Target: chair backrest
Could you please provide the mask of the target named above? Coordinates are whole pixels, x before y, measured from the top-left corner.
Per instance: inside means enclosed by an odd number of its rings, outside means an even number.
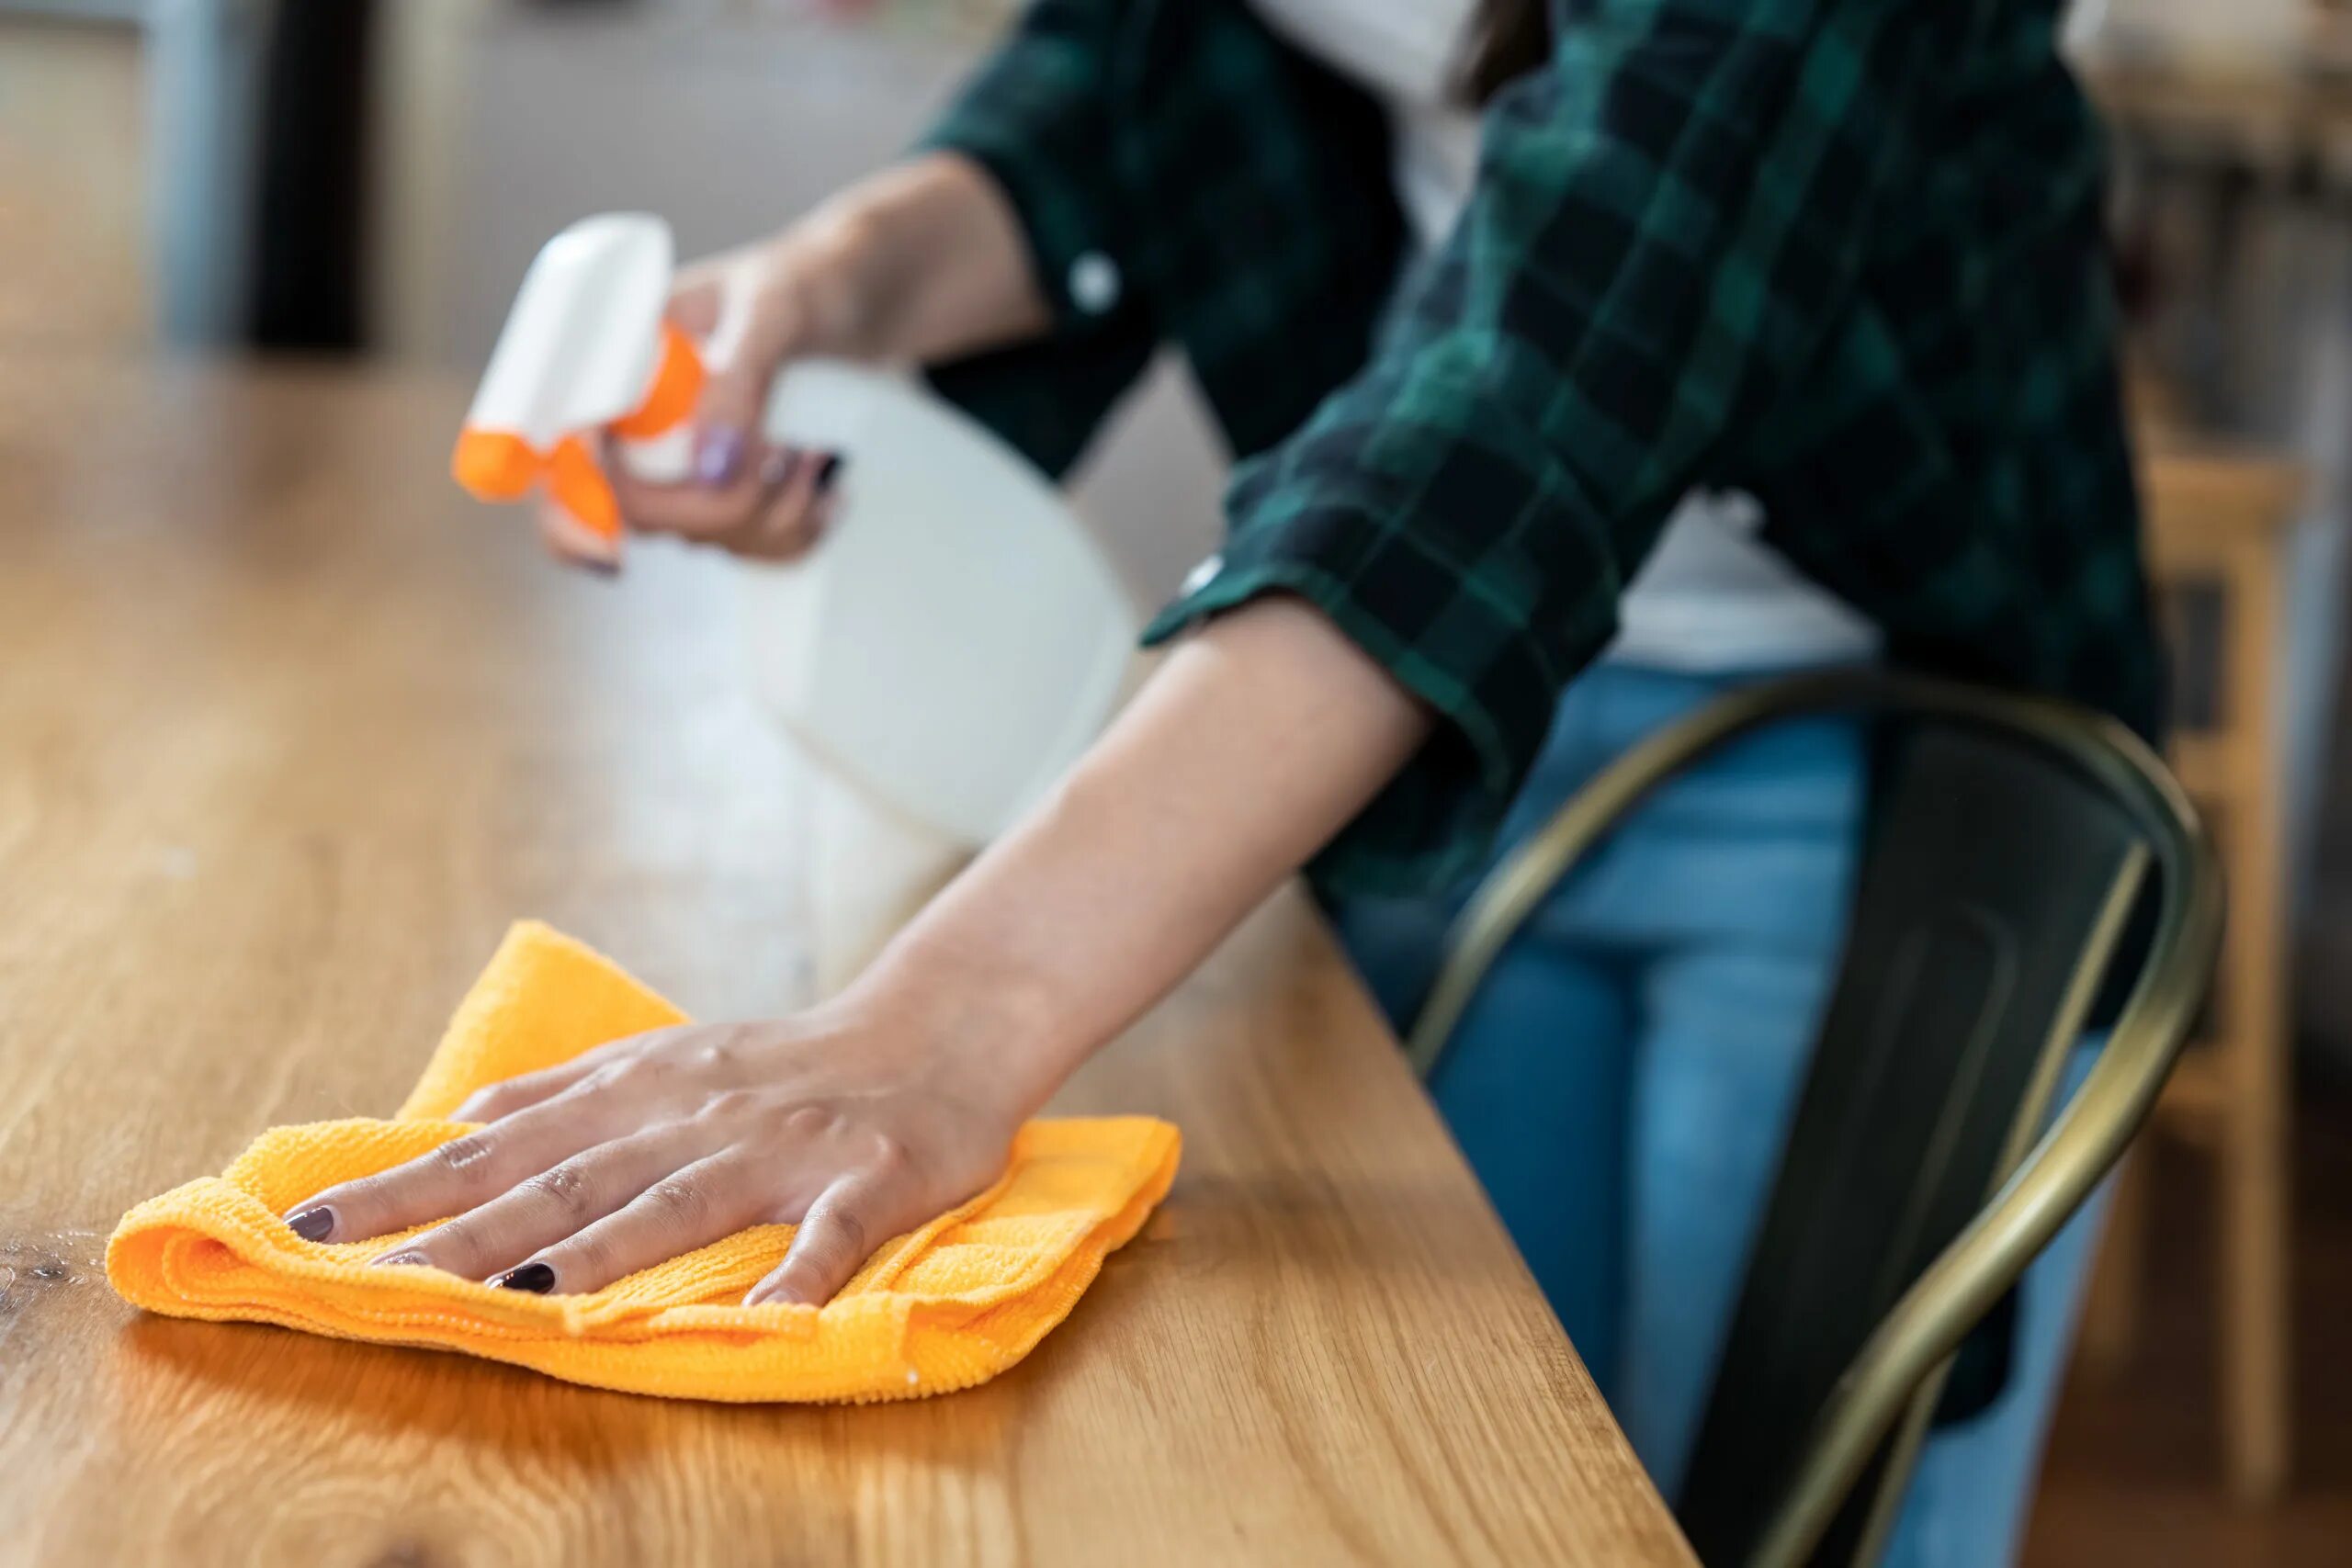
[[[2120,727],[2057,704],[1860,670],[1774,682],[1741,693],[1645,742],[1598,778],[1482,886],[1465,914],[1412,1044],[1426,1071],[1492,955],[1568,865],[1656,784],[1734,736],[1794,713],[1862,707],[1906,718],[1890,743],[1843,961],[1690,1462],[1678,1514],[1702,1560],[1711,1563],[1853,1562],[1866,1559],[1898,1493],[1952,1348],[2089,1192],[2152,1103],[2201,997],[2219,929],[2218,877],[2195,818],[2159,763]],[[2064,1120],[2029,1155],[2063,1065],[2142,891],[2156,899],[2157,920],[2143,972],[2098,1067]]]
[[[2020,1130],[2038,1130],[2060,1059],[2083,1025],[2090,976],[2102,968],[2149,862],[2142,833],[2108,795],[2008,737],[1939,728],[1889,739],[1893,747],[1837,981],[1688,1471],[1679,1516],[1703,1562],[1742,1562],[1754,1547],[1792,1477],[1799,1435],[1878,1322],[1983,1205],[2024,1152]],[[1876,1486],[1859,1486],[1818,1554],[1831,1562],[1855,1558],[1871,1506],[1897,1466],[1879,1462]]]

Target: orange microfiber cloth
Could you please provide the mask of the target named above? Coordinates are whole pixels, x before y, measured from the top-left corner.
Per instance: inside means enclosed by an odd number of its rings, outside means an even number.
[[[470,1129],[443,1118],[481,1085],[561,1062],[611,1039],[684,1021],[684,1014],[597,953],[541,924],[516,924],[469,995],[398,1117],[284,1126],[263,1134],[220,1178],[198,1179],[135,1207],[107,1245],[108,1280],[132,1303],[166,1315],[270,1323],[339,1337],[446,1348],[514,1363],[573,1382],[660,1395],[735,1401],[866,1401],[952,1391],[978,1383],[1014,1364],[1070,1312],[1110,1251],[1130,1239],[1171,1183],[1181,1151],[1177,1129],[1150,1117],[1036,1121],[1021,1129],[1006,1175],[989,1190],[882,1248],[826,1306],[738,1303],[783,1257],[793,1227],[760,1226],[582,1296],[544,1297],[497,1289],[428,1269],[368,1267],[391,1238],[340,1246],[305,1242],[281,1221],[285,1209],[327,1186],[391,1168]]]

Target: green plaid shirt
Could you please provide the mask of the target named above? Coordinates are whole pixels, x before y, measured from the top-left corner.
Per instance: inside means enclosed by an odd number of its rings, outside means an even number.
[[[933,370],[938,385],[1052,471],[1064,469],[1160,344],[1181,346],[1236,455],[1226,549],[1147,632],[1150,640],[1269,591],[1304,595],[1436,711],[1437,737],[1317,863],[1324,882],[1363,892],[1445,883],[1478,863],[1567,683],[1611,638],[1620,594],[1686,490],[1736,487],[1763,503],[1766,537],[1800,570],[1876,620],[1896,660],[2067,696],[2153,729],[2158,686],[2115,370],[2096,122],[2053,50],[2054,0],[1557,0],[1551,63],[1507,86],[1486,109],[1476,192],[1444,245],[1408,270],[1379,107],[1269,33],[1238,0],[1037,0],[929,138],[987,166],[1019,212],[1057,319],[1046,340]]]

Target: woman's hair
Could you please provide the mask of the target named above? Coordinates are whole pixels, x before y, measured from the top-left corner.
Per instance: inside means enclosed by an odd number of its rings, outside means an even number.
[[[1474,106],[1482,106],[1505,84],[1542,63],[1549,55],[1551,41],[1548,0],[1479,0],[1465,39],[1458,78],[1459,92]]]

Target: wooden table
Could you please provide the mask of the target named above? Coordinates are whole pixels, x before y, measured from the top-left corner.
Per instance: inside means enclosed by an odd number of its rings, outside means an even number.
[[[1030,1360],[989,1387],[937,1400],[865,1409],[708,1407],[589,1392],[461,1358],[133,1315],[102,1280],[103,1238],[132,1201],[222,1164],[267,1124],[386,1111],[400,1099],[450,1005],[512,916],[537,913],[604,946],[707,1017],[778,1005],[794,905],[776,751],[745,698],[717,564],[648,549],[616,586],[563,573],[537,558],[522,520],[477,512],[442,477],[463,388],[317,370],[245,372],[0,359],[0,1562],[181,1563],[1689,1562],[1688,1551],[1377,1019],[1300,897],[1279,897],[1194,980],[1070,1087],[1063,1109],[1156,1111],[1184,1126],[1187,1161],[1170,1201]]]

